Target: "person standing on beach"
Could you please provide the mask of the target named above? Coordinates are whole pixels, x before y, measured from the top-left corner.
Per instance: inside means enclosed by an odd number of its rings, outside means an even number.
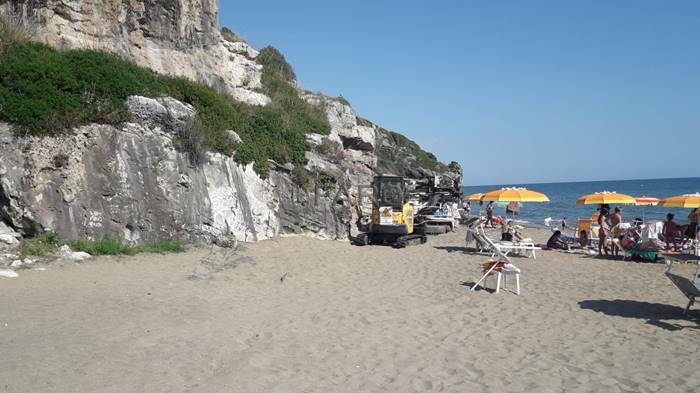
[[[507,218],[513,219],[519,214],[520,208],[520,204],[517,202],[510,202],[506,208],[506,214]]]
[[[612,251],[614,256],[619,256],[621,249],[619,242],[622,238],[624,234],[618,225],[622,222],[622,216],[620,207],[615,207],[614,212],[609,219],[612,237]]]
[[[614,227],[618,225],[622,222],[622,219],[621,208],[617,207],[614,210],[614,214],[610,217],[610,221],[611,227]]]
[[[492,227],[492,228],[496,226],[493,223],[493,214],[494,206],[492,201],[490,202],[489,202],[485,210],[486,211],[487,221],[488,226]]]
[[[694,208],[688,215],[688,219],[689,223],[684,235],[685,235],[685,240],[684,238],[683,245],[689,240],[696,239],[697,235],[698,227],[698,223],[700,220],[700,208]]]
[[[665,249],[670,249],[670,245],[673,244],[673,252],[678,250],[676,239],[677,230],[678,226],[673,220],[675,216],[670,212],[667,216],[667,221],[664,222],[663,231],[664,239],[667,245]]]
[[[598,219],[598,225],[600,226],[599,233],[598,254],[602,255],[604,251],[606,256],[609,255],[609,252],[607,244],[607,237],[609,232],[609,228],[607,220],[608,218],[608,210],[603,208],[600,212]]]

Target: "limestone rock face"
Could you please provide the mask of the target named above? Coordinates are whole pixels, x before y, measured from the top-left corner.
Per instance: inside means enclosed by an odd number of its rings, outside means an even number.
[[[244,42],[228,42],[222,36],[218,28],[218,0],[212,0],[51,0],[0,0],[0,15],[12,15],[21,19],[35,30],[37,38],[52,46],[65,49],[82,48],[102,50],[118,54],[161,73],[186,77],[227,91],[238,100],[256,105],[266,105],[270,99],[254,90],[260,87],[262,67],[254,61],[259,53]]]
[[[0,125],[0,219],[25,235],[32,235],[43,230],[55,231],[65,238],[97,238],[115,234],[134,244],[170,238],[192,241],[212,241],[231,238],[244,241],[257,241],[278,235],[277,207],[270,184],[254,173],[251,166],[240,166],[229,157],[210,153],[208,162],[200,167],[193,167],[186,154],[176,151],[171,142],[184,113],[194,117],[194,110],[172,99],[153,100],[141,97],[130,97],[129,102],[135,122],[116,127],[105,125],[89,125],[75,129],[73,133],[61,137],[23,138],[14,136],[7,125]],[[151,116],[147,116],[147,108],[153,111]]]

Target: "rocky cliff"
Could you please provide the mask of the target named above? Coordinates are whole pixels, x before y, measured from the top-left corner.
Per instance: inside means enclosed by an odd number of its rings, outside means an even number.
[[[0,15],[12,15],[32,27],[38,39],[55,47],[66,49],[83,48],[102,50],[118,54],[160,73],[187,77],[226,91],[241,101],[261,105],[267,104],[268,98],[256,91],[260,86],[261,66],[254,61],[258,53],[245,42],[229,42],[222,37],[218,25],[218,0],[0,0]]]
[[[25,137],[13,132],[13,125],[0,123],[0,219],[26,236],[51,229],[66,237],[98,237],[115,234],[135,244],[166,238],[211,242],[254,241],[286,234],[304,234],[326,239],[345,239],[357,230],[356,222],[370,207],[367,188],[375,174],[390,173],[417,177],[445,173],[461,182],[461,170],[457,165],[445,166],[408,139],[360,118],[345,100],[299,90],[302,99],[324,109],[331,127],[330,135],[308,134],[307,164],[302,168],[271,162],[273,169],[264,179],[253,171],[252,165],[243,166],[222,153],[208,153],[201,164],[194,165],[190,157],[176,148],[175,141],[181,130],[196,113],[193,107],[168,97],[152,98],[133,96],[127,100],[131,121],[116,125],[89,124],[57,137]],[[61,48],[91,48],[115,52],[159,72],[190,78],[224,90],[239,101],[265,106],[271,99],[258,92],[263,68],[254,60],[259,53],[243,42],[228,42],[218,31],[218,3],[212,0],[80,1],[76,0],[12,1],[0,0],[0,14],[16,17],[34,26],[38,39]]]

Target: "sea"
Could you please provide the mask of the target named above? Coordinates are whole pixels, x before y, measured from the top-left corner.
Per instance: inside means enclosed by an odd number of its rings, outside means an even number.
[[[523,187],[546,194],[550,199],[550,203],[524,203],[516,220],[519,224],[539,226],[544,224],[545,218],[551,218],[553,223],[559,222],[565,217],[568,226],[576,226],[578,218],[590,218],[596,209],[596,205],[576,205],[577,199],[584,195],[604,191],[618,192],[636,197],[645,196],[661,198],[700,192],[700,177],[694,178],[653,179],[580,182],[527,184],[490,185],[486,186],[468,186],[464,187],[465,196],[477,193],[484,193],[500,189],[504,187]],[[644,207],[626,205],[621,207],[624,221],[631,221],[636,218],[641,218],[645,220],[664,220],[667,213],[674,213],[676,223],[683,224],[688,222],[687,216],[690,211],[689,209],[648,206]],[[496,206],[495,215],[505,216],[505,206]],[[479,204],[472,203],[472,213],[479,212]]]

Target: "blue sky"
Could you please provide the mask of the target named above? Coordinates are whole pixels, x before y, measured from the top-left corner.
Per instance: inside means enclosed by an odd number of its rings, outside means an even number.
[[[458,160],[465,168],[465,185],[699,176],[700,164],[700,1],[437,1],[381,1],[357,0],[350,2],[320,1],[271,1],[243,2],[221,1],[221,24],[239,33],[258,49],[270,44],[281,50],[295,69],[301,84],[308,89],[346,97],[359,114],[386,128],[404,133],[444,161]]]

